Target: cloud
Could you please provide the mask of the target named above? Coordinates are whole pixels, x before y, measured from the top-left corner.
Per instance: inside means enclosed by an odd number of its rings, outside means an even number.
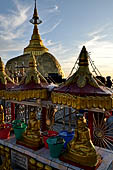
[[[0,57],[1,55],[3,59],[6,63],[6,60],[10,58],[10,56],[14,55],[21,51],[22,51],[23,47],[25,47],[25,34],[24,34],[26,30],[27,24],[26,25],[24,24],[27,20],[29,16],[28,13],[30,9],[30,6],[26,4],[22,3],[21,4],[19,0],[13,0],[13,2],[15,5],[15,9],[13,10],[8,11],[6,14],[0,14],[0,45]],[[20,41],[21,38],[21,43]],[[8,57],[3,57],[6,56]]]
[[[18,2],[20,1],[15,0],[14,1],[16,8],[15,10],[9,12],[11,13],[4,15],[1,14],[0,17],[0,24],[1,22],[0,29],[0,38],[3,40],[10,40],[18,38],[20,38],[20,36],[22,36],[24,32],[24,30],[22,31],[23,26],[21,29],[20,27],[27,19],[27,14],[30,8],[31,7],[25,6],[23,6],[23,5]]]
[[[104,28],[100,28],[100,29],[93,32],[87,35],[89,35],[88,39],[90,40],[87,40],[81,43],[78,47],[80,50],[84,44],[85,45],[87,49],[88,52],[91,52],[91,58],[94,62],[97,67],[102,74],[102,75],[106,76],[110,74],[111,75],[113,76],[113,69],[112,71],[113,67],[113,41],[111,40],[109,40],[109,35],[107,33],[105,34],[106,31],[105,30]]]
[[[90,54],[91,58],[94,63],[96,67],[103,76],[111,75],[113,78],[113,41],[111,40],[109,40],[109,34],[107,34],[106,30],[108,30],[107,27],[108,26],[104,27],[98,29],[91,32],[87,34],[87,39],[86,41],[76,42],[75,47],[73,46],[69,48],[67,48],[61,43],[63,42],[53,42],[50,40],[44,43],[48,46],[49,46],[49,51],[53,53],[56,56],[54,57],[58,57],[58,61],[59,61],[66,75],[67,76],[68,76],[72,69],[78,57],[83,46],[84,45],[85,45],[88,52],[92,52]],[[76,70],[77,66],[76,64],[76,68],[73,70],[73,74]],[[109,28],[109,32],[111,30],[112,32],[112,28],[113,27]],[[92,73],[93,70],[93,69],[94,68],[90,67]]]
[[[112,28],[111,27],[109,23],[105,24],[104,26],[100,27],[93,31],[88,33],[88,36],[91,37],[95,36],[104,32],[105,32],[106,28],[108,31],[108,28]]]
[[[54,24],[53,23],[51,27],[49,23],[49,28],[47,29],[48,30],[39,34],[44,35],[49,33],[56,29],[56,27],[60,24],[62,20],[61,19],[57,21],[58,22]]]
[[[59,10],[59,9],[58,5],[53,5],[55,6],[44,9],[45,12],[52,13],[60,11]]]

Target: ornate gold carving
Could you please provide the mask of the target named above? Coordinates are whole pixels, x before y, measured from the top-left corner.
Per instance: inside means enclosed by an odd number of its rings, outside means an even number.
[[[11,159],[10,154],[11,156],[10,151],[11,150],[7,147],[3,147],[5,146],[0,145],[0,154],[3,158],[2,162],[3,161],[2,165],[0,165],[0,170],[13,170],[11,166]]]
[[[52,102],[55,104],[59,103],[60,101],[60,104],[64,104],[64,102],[66,106],[67,104],[70,108],[70,106],[76,109],[85,109],[89,108],[87,109],[96,108],[101,108],[101,109],[103,108],[107,110],[113,109],[112,108],[113,97],[107,96],[107,97],[91,96],[80,97],[78,96],[74,96],[67,93],[66,94],[62,93],[64,94],[60,93],[52,92],[51,97]],[[65,97],[65,101],[64,99]]]

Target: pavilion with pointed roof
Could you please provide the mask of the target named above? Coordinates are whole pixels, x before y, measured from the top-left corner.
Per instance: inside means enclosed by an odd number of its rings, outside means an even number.
[[[47,99],[47,94],[48,88],[47,90],[48,82],[46,80],[37,69],[37,66],[35,56],[34,57],[31,53],[29,61],[29,68],[19,84],[19,85],[16,86],[16,87],[8,89],[8,91],[6,91],[6,93],[5,98],[9,100],[13,100],[20,101],[26,100],[31,98],[32,99],[34,98]]]
[[[113,99],[111,91],[106,87],[97,79],[93,76],[89,69],[89,65],[88,58],[89,58],[88,53],[86,50],[85,46],[84,45],[79,56],[79,64],[78,62],[79,67],[77,71],[68,79],[67,78],[66,82],[61,85],[57,88],[56,87],[52,93],[52,99],[53,103],[58,104],[68,105],[70,107],[77,109],[87,109],[98,108],[102,109],[109,110],[113,107]]]
[[[63,77],[64,77],[64,73],[59,63],[56,58],[52,55],[44,45],[40,35],[39,33],[38,26],[42,22],[39,18],[36,6],[36,0],[35,2],[34,13],[32,19],[30,21],[34,26],[33,31],[33,35],[32,33],[31,39],[28,46],[25,48],[24,49],[24,54],[13,58],[9,60],[8,61],[6,64],[6,69],[10,72],[14,72],[15,68],[15,63],[17,63],[19,69],[20,66],[21,68],[24,62],[25,71],[29,67],[29,63],[28,63],[31,52],[34,56],[35,55],[38,66],[38,69],[40,72],[44,77],[48,77],[48,74],[53,73],[57,74]]]

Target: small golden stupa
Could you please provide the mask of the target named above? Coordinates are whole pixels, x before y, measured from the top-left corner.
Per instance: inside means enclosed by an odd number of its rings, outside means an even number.
[[[6,68],[9,74],[10,73],[15,72],[15,64],[16,62],[18,66],[18,70],[19,72],[24,65],[25,69],[25,72],[29,66],[29,59],[31,52],[34,56],[35,55],[37,61],[39,73],[40,72],[44,77],[48,77],[48,74],[51,73],[56,73],[61,76],[64,77],[64,73],[59,63],[55,57],[50,53],[49,53],[47,48],[44,45],[39,33],[38,26],[38,25],[42,23],[42,22],[39,18],[36,6],[36,0],[35,0],[35,4],[34,13],[32,19],[30,21],[34,26],[33,33],[31,37],[31,39],[28,46],[25,48],[24,49],[24,54],[14,58],[10,59],[6,64]]]

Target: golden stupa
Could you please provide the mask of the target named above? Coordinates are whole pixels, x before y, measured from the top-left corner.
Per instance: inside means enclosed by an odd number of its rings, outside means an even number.
[[[29,59],[31,52],[34,56],[35,55],[37,62],[39,72],[45,77],[48,77],[48,74],[51,73],[57,73],[63,77],[64,77],[64,73],[59,63],[55,57],[50,53],[49,53],[47,48],[44,45],[41,39],[38,28],[37,24],[38,25],[42,22],[39,18],[36,6],[36,0],[35,0],[35,4],[34,13],[32,19],[30,21],[34,26],[33,33],[31,37],[31,39],[28,46],[25,48],[24,49],[24,54],[13,58],[9,60],[8,61],[6,64],[6,69],[8,72],[9,73],[14,73],[15,69],[15,64],[19,65],[18,66],[18,71],[21,71],[21,69],[23,66],[24,64],[25,70],[29,67]]]

